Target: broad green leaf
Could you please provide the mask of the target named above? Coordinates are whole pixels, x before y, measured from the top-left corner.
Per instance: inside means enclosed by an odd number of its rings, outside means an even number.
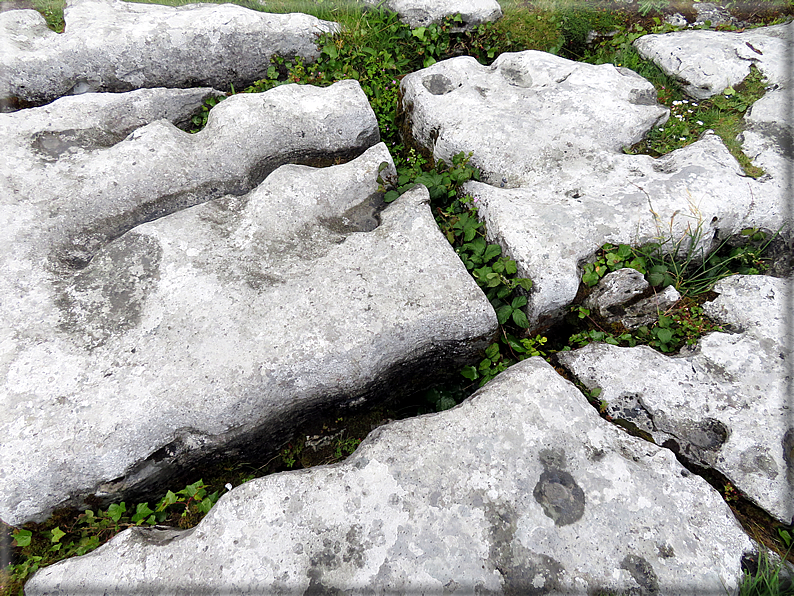
[[[508,305],[503,305],[497,312],[497,318],[500,325],[502,325],[506,323],[513,311],[512,307]]]
[[[61,530],[59,526],[56,526],[51,532],[51,543],[58,543],[62,537],[67,534]]]
[[[118,504],[111,504],[108,508],[107,513],[111,520],[117,523],[126,511],[126,507],[125,502],[122,502]]]
[[[671,342],[673,336],[673,332],[671,329],[661,328],[657,328],[656,334],[659,341],[666,344]]]
[[[522,288],[527,291],[531,290],[533,286],[532,280],[528,278],[517,278],[513,280],[517,286]]]
[[[500,255],[501,253],[501,246],[494,244],[489,244],[486,249],[483,256],[484,261],[487,262]]]
[[[32,533],[30,530],[22,529],[15,529],[12,534],[17,547],[25,547],[30,545],[32,537]]]
[[[479,375],[476,368],[470,365],[465,367],[461,371],[461,375],[470,380],[476,380]]]
[[[512,301],[511,305],[513,309],[521,308],[527,304],[527,298],[524,296],[516,296]]]
[[[499,356],[499,347],[498,343],[492,343],[485,351],[486,357],[492,360],[496,360]]]
[[[526,316],[522,310],[517,309],[512,312],[512,318],[516,325],[522,328],[529,328],[529,322]]]

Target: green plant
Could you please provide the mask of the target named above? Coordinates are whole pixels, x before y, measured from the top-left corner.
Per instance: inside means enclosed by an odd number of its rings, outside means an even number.
[[[351,455],[356,449],[361,442],[361,439],[353,437],[349,437],[345,439],[339,439],[335,447],[334,458],[338,461],[340,461]]]
[[[740,585],[739,596],[794,596],[794,583],[792,579],[794,571],[783,557],[774,563],[771,556],[765,549],[761,549],[758,556],[758,562],[756,571],[745,571]]]
[[[200,131],[206,126],[208,119],[210,110],[224,99],[225,99],[225,96],[211,96],[206,99],[203,104],[200,112],[192,117],[191,120],[192,127],[188,131],[189,133],[194,134]],[[232,89],[232,95],[233,93],[233,87]]]

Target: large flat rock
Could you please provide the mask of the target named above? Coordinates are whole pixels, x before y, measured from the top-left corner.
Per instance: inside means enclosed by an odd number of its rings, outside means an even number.
[[[64,13],[65,33],[57,34],[47,28],[43,17],[35,10],[14,10],[0,13],[0,100],[7,103],[42,104],[64,95],[101,91],[128,91],[141,88],[210,86],[227,90],[232,86],[239,90],[254,81],[264,78],[273,55],[299,56],[305,60],[313,60],[319,55],[315,43],[318,34],[336,30],[337,25],[305,14],[274,14],[258,12],[232,4],[196,4],[174,7],[110,0],[68,0]]]
[[[790,387],[791,335],[785,320],[791,313],[791,281],[763,276],[734,276],[721,281],[714,289],[721,295],[704,307],[711,317],[735,330],[736,334],[712,333],[702,338],[695,349],[678,357],[668,357],[647,347],[621,348],[605,344],[593,344],[571,352],[561,352],[558,356],[562,364],[589,388],[601,387],[600,398],[608,403],[607,411],[612,417],[646,433],[657,443],[666,445],[697,465],[716,469],[729,479],[744,495],[784,523],[791,524],[794,508],[791,497],[794,492],[794,434],[790,414]]]
[[[373,433],[345,463],[256,479],[227,493],[196,528],[186,532],[136,529],[125,531],[96,552],[39,570],[26,586],[26,594],[234,594],[253,593],[284,594],[338,593],[355,594],[535,594],[558,593],[715,594],[734,591],[741,576],[740,558],[753,547],[718,494],[701,479],[688,473],[669,451],[629,436],[600,418],[577,389],[538,357],[516,364],[454,410],[390,424]]]
[[[717,136],[708,132],[695,143],[657,159],[648,156],[623,154],[621,148],[634,143],[666,119],[668,110],[657,104],[653,85],[627,69],[577,63],[539,52],[504,54],[488,68],[469,58],[453,58],[407,76],[402,83],[403,107],[414,141],[438,158],[448,161],[458,152],[472,153],[471,162],[482,169],[482,182],[468,182],[465,189],[474,199],[491,238],[518,263],[519,274],[535,281],[526,310],[532,327],[540,328],[558,321],[577,294],[582,266],[604,242],[634,244],[665,241],[685,247],[694,239],[704,251],[714,247],[718,241],[749,227],[786,231],[788,207],[788,177],[782,164],[759,180],[748,178]],[[780,150],[786,149],[786,135],[763,137]]]
[[[450,162],[454,154],[473,152],[472,163],[482,169],[484,181],[499,187],[512,187],[545,184],[551,179],[575,180],[582,170],[597,168],[604,149],[616,152],[639,141],[648,129],[667,120],[668,110],[656,103],[655,87],[631,70],[606,64],[597,66],[575,62],[543,52],[531,51],[501,54],[490,67],[481,65],[472,57],[452,58],[406,76],[401,83],[402,107],[414,141],[440,159]]]
[[[421,187],[378,215],[382,202],[376,178],[394,172],[385,144],[376,144],[350,163],[324,168],[285,164],[261,181],[277,164],[309,155],[327,161],[362,151],[378,139],[374,116],[357,83],[350,81],[324,89],[288,85],[265,94],[231,97],[213,109],[207,128],[193,136],[161,119],[146,125],[110,147],[98,147],[78,129],[71,131],[86,145],[51,154],[70,118],[56,118],[58,104],[2,115],[7,151],[2,167],[2,290],[0,446],[0,517],[11,525],[42,518],[58,504],[79,504],[86,494],[122,497],[149,491],[165,477],[208,456],[277,448],[297,424],[332,407],[353,407],[374,398],[382,399],[475,356],[496,330],[496,314],[436,226]],[[36,127],[13,124],[39,118],[49,136],[29,136]],[[134,103],[152,91],[113,95],[113,99]],[[49,150],[34,142],[46,137]]]
[[[749,75],[751,66],[756,66],[767,79],[770,86],[789,87],[792,81],[790,55],[791,47],[794,42],[794,22],[739,32],[721,32],[705,30],[693,30],[642,36],[634,42],[634,46],[643,58],[653,61],[667,74],[680,80],[686,92],[694,98],[705,99],[741,82]]]

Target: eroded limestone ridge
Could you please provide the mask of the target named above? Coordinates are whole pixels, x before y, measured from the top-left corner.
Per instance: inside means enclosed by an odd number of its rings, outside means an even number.
[[[378,143],[376,119],[357,82],[345,81],[324,89],[307,86],[283,86],[264,94],[232,96],[214,108],[204,131],[192,136],[163,119],[163,101],[185,101],[186,90],[155,90],[64,98],[49,106],[2,115],[4,154],[0,209],[7,233],[2,236],[2,378],[0,517],[11,524],[42,518],[59,503],[79,504],[86,494],[121,498],[160,486],[163,478],[208,456],[277,448],[299,422],[322,411],[388,397],[475,356],[496,330],[495,313],[435,225],[422,188],[384,209],[377,178],[395,173],[386,145]],[[281,164],[292,161],[334,161],[364,153],[350,162],[323,168]],[[190,91],[193,104],[170,115],[178,120],[211,90]],[[93,113],[79,128],[74,110],[84,102]],[[140,126],[119,142],[111,126],[124,133],[138,112]]]
[[[47,28],[44,18],[36,10],[14,10],[0,13],[0,102],[10,106],[46,103],[64,95],[103,91],[120,92],[143,88],[209,86],[227,90],[232,86],[238,89],[265,77],[272,55],[297,56],[309,61],[317,58],[316,38],[319,34],[336,30],[338,25],[303,14],[275,14],[259,12],[232,4],[197,4],[175,7],[125,2],[121,0],[68,0],[64,15],[66,25],[64,33],[58,34]]]

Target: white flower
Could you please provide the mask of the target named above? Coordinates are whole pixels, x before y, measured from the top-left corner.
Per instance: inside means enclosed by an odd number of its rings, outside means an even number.
[[[661,132],[665,131],[664,130],[663,126],[662,128],[661,126],[658,130]]]
[[[686,138],[684,137],[680,137],[679,140],[682,141],[686,141]]]
[[[232,491],[233,485],[230,483],[226,483],[225,486],[226,489],[230,491],[231,489]]]
[[[687,114],[688,113],[690,114],[694,112],[690,109],[691,110],[687,110]]]
[[[696,125],[702,126],[705,124],[701,121],[699,119],[696,123],[698,124]]]
[[[675,100],[677,101],[673,101],[672,104],[673,106],[677,106],[681,104],[682,102],[679,100]]]

